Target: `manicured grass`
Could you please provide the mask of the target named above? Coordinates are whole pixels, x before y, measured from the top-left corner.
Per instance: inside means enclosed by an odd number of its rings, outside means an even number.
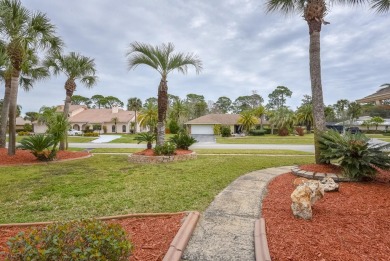
[[[95,148],[97,149],[93,149],[89,152],[94,153],[132,153],[137,152],[143,150],[142,148]],[[146,149],[146,144],[145,147],[144,149]]]
[[[263,136],[256,136],[234,137],[217,137],[217,143],[226,144],[292,144],[309,145],[314,144],[314,134],[306,134],[303,136],[280,136],[267,134]]]
[[[138,135],[136,134],[123,134],[122,133],[121,138],[116,139],[112,141],[109,142],[112,143],[138,143],[138,141],[134,140],[134,136],[135,137]],[[172,134],[166,134],[165,137],[166,141],[167,140],[174,135]]]
[[[128,163],[126,155],[96,155],[88,159],[45,165],[6,167],[0,168],[0,223],[43,221],[48,220],[64,220],[130,213],[159,212],[172,212],[190,210],[196,210],[203,211],[210,203],[217,194],[238,177],[251,171],[271,167],[310,163],[314,161],[313,156],[301,157],[276,157],[271,160],[267,157],[251,156],[205,156],[199,155],[197,160],[153,165],[142,165]]]
[[[68,136],[68,142],[71,143],[87,143],[92,141],[93,140],[97,139],[97,137],[92,137],[74,136]],[[29,136],[16,136],[16,142],[20,142],[23,138],[27,138]],[[7,140],[8,142],[8,137]]]
[[[367,137],[372,138],[378,139],[383,141],[390,142],[390,136],[385,136],[382,134],[365,134]]]

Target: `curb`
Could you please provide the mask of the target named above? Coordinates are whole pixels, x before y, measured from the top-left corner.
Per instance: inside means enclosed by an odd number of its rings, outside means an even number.
[[[183,253],[190,239],[195,228],[200,215],[199,212],[190,212],[188,216],[186,217],[185,221],[172,241],[168,250],[166,254],[163,259],[163,261],[180,261]]]
[[[255,221],[255,228],[254,232],[255,244],[255,260],[258,261],[271,261],[266,235],[265,220],[264,218],[260,218]]]

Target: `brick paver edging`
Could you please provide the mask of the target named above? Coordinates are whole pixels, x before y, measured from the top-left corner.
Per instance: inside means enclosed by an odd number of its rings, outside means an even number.
[[[298,167],[300,166],[294,166],[291,170],[293,174],[302,177],[309,179],[321,180],[326,177],[330,177],[331,178],[336,182],[349,182],[354,181],[349,178],[339,174],[332,173],[328,173],[314,172],[302,170]]]
[[[265,219],[261,218],[255,221],[254,237],[255,241],[255,260],[258,261],[271,261],[271,259],[268,246],[266,234]]]

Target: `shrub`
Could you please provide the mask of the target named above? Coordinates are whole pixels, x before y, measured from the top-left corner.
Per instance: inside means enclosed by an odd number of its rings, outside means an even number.
[[[331,130],[322,134],[319,141],[320,145],[320,153],[321,161],[325,163],[330,163],[331,160],[337,160],[337,161],[343,169],[345,175],[355,180],[360,180],[368,178],[371,179],[376,175],[376,168],[385,169],[385,170],[390,169],[390,155],[382,150],[389,148],[390,144],[382,145],[368,143],[369,139],[364,134],[360,133],[352,134],[348,132],[341,136],[337,131]]]
[[[221,125],[219,124],[217,124],[213,126],[213,131],[214,135],[220,135],[221,133]]]
[[[255,129],[254,130],[250,130],[249,133],[249,135],[256,136],[261,136],[265,135],[266,131],[267,130],[263,130],[259,129],[260,130]]]
[[[170,142],[174,143],[177,149],[181,149],[188,150],[190,146],[196,142],[197,140],[189,135],[185,130],[181,131],[177,134],[170,138]]]
[[[107,224],[103,222],[94,220],[84,220],[80,221],[73,221],[65,223],[55,223],[43,228],[33,229],[28,235],[23,232],[12,238],[7,242],[9,249],[8,260],[124,260],[128,260],[131,253],[132,247],[131,243],[127,240],[126,235],[120,225],[114,224]]]
[[[157,155],[173,155],[175,151],[176,146],[175,145],[175,144],[168,142],[166,142],[162,145],[156,145],[154,149],[154,153]]]
[[[295,131],[299,136],[304,136],[304,129],[301,127],[297,127],[296,126]]]
[[[99,135],[99,133],[91,132],[87,132],[83,134],[83,136],[88,137],[98,137]]]
[[[288,129],[284,127],[284,128],[279,129],[278,131],[278,135],[281,136],[288,136],[289,134],[289,130]]]
[[[230,126],[224,125],[222,126],[221,127],[221,136],[224,137],[230,137],[231,135],[231,133]]]
[[[171,134],[177,134],[179,132],[180,128],[177,122],[173,120],[171,120],[169,124],[169,129]]]
[[[146,142],[147,144],[147,149],[151,149],[152,147],[152,143],[156,140],[156,136],[155,133],[149,132],[142,132],[144,133],[140,133],[133,139],[139,142],[138,143],[138,144],[142,142]]]
[[[23,127],[23,130],[26,132],[32,132],[33,130],[33,128],[31,124],[27,123],[25,123]]]
[[[38,160],[43,161],[49,161],[54,159],[56,155],[56,151],[54,145],[55,147],[56,142],[55,138],[51,135],[48,135],[38,134],[36,135],[30,136],[21,140],[19,145],[18,148],[25,150],[30,150],[30,151]]]
[[[30,136],[30,132],[24,131],[19,131],[17,132],[18,136]]]

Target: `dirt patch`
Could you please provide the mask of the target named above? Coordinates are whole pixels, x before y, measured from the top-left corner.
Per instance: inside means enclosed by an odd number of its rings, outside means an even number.
[[[131,218],[127,218],[119,220],[112,220],[107,222],[120,224],[129,236],[135,248],[132,255],[129,260],[134,261],[142,260],[143,261],[157,261],[162,260],[168,250],[169,246],[180,227],[185,214],[178,215],[173,215],[154,217]],[[9,228],[0,228],[0,255],[0,260],[5,260],[5,256],[1,254],[2,252],[7,250],[6,242],[8,238],[14,236],[21,231],[26,231],[30,228],[7,227]]]
[[[313,208],[313,219],[309,221],[294,218],[291,209],[291,194],[294,189],[293,181],[297,177],[290,173],[275,178],[268,186],[268,193],[263,202],[262,214],[266,221],[266,231],[271,256],[273,261],[282,260],[295,260],[299,261],[314,260],[322,261],[329,260],[389,260],[390,246],[390,223],[388,217],[390,210],[390,184],[378,182],[360,183],[353,182],[341,184],[339,192],[326,193],[324,198],[316,202]],[[382,172],[382,176],[390,177],[389,172]]]
[[[145,150],[138,152],[132,153],[136,155],[153,156],[157,156],[154,152],[154,150],[152,149],[145,149]],[[179,149],[175,150],[174,156],[175,155],[181,155],[190,154],[193,152],[190,150],[186,150]]]
[[[8,156],[8,150],[4,148],[0,148],[0,165],[8,165],[27,164],[42,163],[42,161],[37,160],[37,159],[30,151],[24,150],[16,150],[16,154],[12,156]],[[74,159],[91,155],[87,152],[81,151],[82,152],[66,151],[58,151],[57,154],[55,161],[58,161],[68,159]]]

